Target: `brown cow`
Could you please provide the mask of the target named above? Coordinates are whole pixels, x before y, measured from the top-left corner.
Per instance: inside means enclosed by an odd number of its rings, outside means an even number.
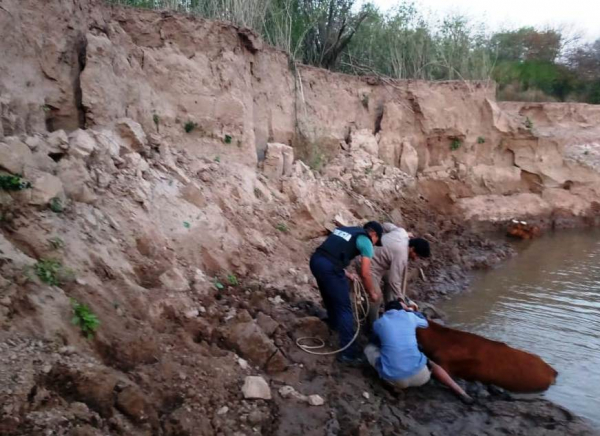
[[[429,327],[424,329],[417,329],[417,340],[425,355],[445,369],[451,375],[470,381],[478,381],[488,384],[492,384],[514,392],[537,392],[546,390],[554,383],[558,373],[538,356],[512,348],[504,343],[490,340],[474,334],[445,327],[429,320]]]
[[[528,222],[512,220],[507,229],[507,235],[510,236],[521,239],[529,240],[541,236],[541,231],[538,226],[526,223]]]

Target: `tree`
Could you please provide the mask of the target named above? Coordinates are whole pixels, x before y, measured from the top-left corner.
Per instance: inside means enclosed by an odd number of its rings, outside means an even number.
[[[304,0],[302,6],[305,22],[309,23],[308,30],[304,38],[304,62],[326,68],[331,69],[335,67],[341,53],[345,50],[362,23],[368,17],[368,11],[364,10],[356,14],[351,11],[356,0]]]
[[[501,32],[493,35],[490,41],[491,48],[496,52],[499,61],[525,61],[529,60],[554,62],[560,53],[563,41],[562,35],[559,30],[549,29],[541,31],[531,27],[523,27],[517,30]]]

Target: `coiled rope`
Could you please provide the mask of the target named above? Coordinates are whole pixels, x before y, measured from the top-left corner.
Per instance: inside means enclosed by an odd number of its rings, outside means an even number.
[[[296,340],[296,345],[302,350],[307,353],[315,355],[333,355],[341,352],[347,349],[354,343],[358,336],[360,331],[361,325],[367,318],[370,308],[370,304],[368,296],[364,287],[361,281],[357,279],[358,280],[353,280],[352,292],[353,310],[353,314],[356,325],[356,330],[354,336],[351,341],[346,344],[343,348],[333,351],[314,351],[325,347],[325,343],[322,339],[315,337],[301,337]],[[304,342],[312,342],[312,345],[302,343]]]

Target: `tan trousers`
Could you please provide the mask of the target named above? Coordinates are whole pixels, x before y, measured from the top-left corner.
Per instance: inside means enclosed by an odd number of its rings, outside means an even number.
[[[396,380],[384,380],[396,389],[405,389],[411,387],[417,387],[425,384],[431,379],[431,372],[427,366],[424,366],[421,370],[412,376],[404,379]],[[380,351],[378,347],[373,344],[370,344],[365,348],[364,353],[369,363],[376,368],[376,364],[377,360],[380,356]]]

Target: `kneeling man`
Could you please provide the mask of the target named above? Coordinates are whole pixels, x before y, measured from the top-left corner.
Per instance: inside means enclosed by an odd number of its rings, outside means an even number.
[[[416,328],[428,328],[428,321],[419,313],[412,312],[404,303],[396,300],[386,303],[384,315],[373,324],[373,343],[369,344],[364,351],[368,361],[378,372],[380,377],[395,388],[400,389],[421,386],[428,382],[432,375],[458,395],[463,402],[470,404],[473,400],[460,386],[456,384],[445,370],[427,358],[418,348],[416,336]]]

